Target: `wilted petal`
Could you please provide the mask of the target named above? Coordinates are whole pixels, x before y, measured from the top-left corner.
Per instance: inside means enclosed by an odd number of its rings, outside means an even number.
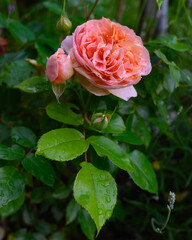
[[[137,93],[134,87],[132,86],[128,86],[128,87],[116,89],[109,89],[108,91],[112,94],[127,101],[132,97],[136,97],[137,95]]]

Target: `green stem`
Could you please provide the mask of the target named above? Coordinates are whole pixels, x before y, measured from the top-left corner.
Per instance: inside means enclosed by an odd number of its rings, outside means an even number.
[[[95,0],[95,2],[92,7],[87,17],[86,16],[86,21],[88,21],[96,6],[97,6],[98,0]]]
[[[88,109],[92,95],[89,91],[88,96],[86,102],[86,107],[85,105],[86,111]]]
[[[82,0],[84,6],[85,12],[85,18],[87,19],[88,16],[88,12],[87,7],[84,0]]]
[[[65,13],[66,0],[63,0],[63,16]]]
[[[169,208],[167,209],[169,209],[167,217],[165,222],[162,228],[161,229],[162,232],[166,227],[170,218],[171,213],[171,209]]]
[[[189,23],[192,27],[192,21],[188,11],[185,4],[185,1],[183,0],[183,7]]]
[[[151,221],[152,227],[155,232],[162,234],[164,229],[165,229],[167,225],[170,218],[171,213],[171,209],[168,204],[168,212],[166,220],[162,228],[158,228],[155,226],[155,222],[159,225],[161,224],[158,222],[157,221],[155,218],[152,218]]]
[[[83,93],[81,85],[80,84],[80,89],[79,93],[81,93],[79,95],[82,107],[83,108],[83,112],[85,112],[85,105],[84,100]]]

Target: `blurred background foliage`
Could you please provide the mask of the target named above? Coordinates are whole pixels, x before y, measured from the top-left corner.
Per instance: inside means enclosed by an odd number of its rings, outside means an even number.
[[[93,149],[88,150],[88,159],[98,168],[108,170],[116,179],[118,187],[118,203],[115,208],[112,218],[108,221],[99,235],[97,239],[140,240],[164,239],[168,240],[192,239],[192,204],[191,200],[192,166],[191,162],[192,158],[192,49],[192,2],[187,0],[170,0],[158,10],[156,1],[150,0],[99,0],[91,16],[98,19],[103,16],[133,29],[143,40],[150,53],[153,67],[151,74],[143,79],[136,86],[138,97],[125,102],[112,96],[102,97],[91,96],[88,114],[90,118],[93,112],[113,111],[116,106],[116,119],[111,124],[110,136],[120,142],[122,147],[128,152],[137,149],[145,154],[155,170],[159,186],[159,196],[156,197],[149,193],[145,192],[135,185],[126,172],[116,168],[107,158],[103,159],[97,156]],[[14,175],[12,186],[23,188],[10,204],[0,208],[1,219],[0,234],[0,239],[15,240],[36,240],[85,239],[84,233],[88,239],[94,239],[95,226],[87,212],[80,207],[73,199],[72,186],[81,161],[83,156],[68,163],[51,162],[47,166],[44,158],[38,159],[41,163],[39,171],[32,169],[23,159],[25,154],[32,160],[36,142],[41,135],[49,130],[58,128],[65,125],[50,118],[46,115],[45,107],[55,100],[50,84],[45,81],[44,70],[47,58],[57,50],[63,37],[56,29],[56,25],[61,13],[63,2],[59,0],[42,1],[38,0],[29,1],[25,0],[0,0],[0,107],[0,144],[9,147],[5,150],[11,155],[12,151],[16,148],[18,157],[10,161],[11,156],[0,155],[0,169],[6,169],[6,174],[0,177],[0,195],[3,200],[6,193],[4,182],[5,178]],[[66,12],[73,24],[72,33],[76,26],[85,22],[85,4],[90,12],[95,0],[67,0],[66,5]],[[150,220],[154,217],[163,224],[167,211],[167,198],[169,191],[174,191],[176,195],[176,203],[168,227],[163,235],[158,234],[153,231]],[[73,102],[81,109],[75,91],[80,87],[77,83],[68,81],[66,89],[60,102]],[[83,91],[84,100],[88,98],[88,93]],[[21,174],[24,179],[20,183],[17,179]],[[91,135],[91,130],[87,130],[87,136]],[[30,59],[37,60],[34,64]],[[49,175],[54,179],[50,181]],[[78,127],[81,132],[83,127]]]

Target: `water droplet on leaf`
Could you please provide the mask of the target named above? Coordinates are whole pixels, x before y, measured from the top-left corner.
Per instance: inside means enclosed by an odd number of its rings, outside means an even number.
[[[105,198],[106,202],[110,203],[111,201],[111,197],[109,195],[105,195]]]

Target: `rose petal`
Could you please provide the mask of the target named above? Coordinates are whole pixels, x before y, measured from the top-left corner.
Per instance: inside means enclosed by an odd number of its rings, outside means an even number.
[[[108,91],[112,94],[127,101],[132,97],[136,97],[137,95],[137,93],[134,87],[132,86],[128,86],[128,87],[117,89],[109,89]]]
[[[57,59],[57,55],[55,54],[53,55],[49,58],[48,59],[46,66],[46,75],[49,80],[53,82],[57,77],[58,75],[58,68]]]
[[[62,41],[61,46],[62,49],[67,52],[73,47],[73,36],[71,35],[69,36],[68,36]]]
[[[83,76],[77,72],[76,71],[76,76],[77,76],[81,85],[87,90],[97,96],[101,96],[108,95],[109,93],[109,91],[105,89],[99,88],[92,84]]]

